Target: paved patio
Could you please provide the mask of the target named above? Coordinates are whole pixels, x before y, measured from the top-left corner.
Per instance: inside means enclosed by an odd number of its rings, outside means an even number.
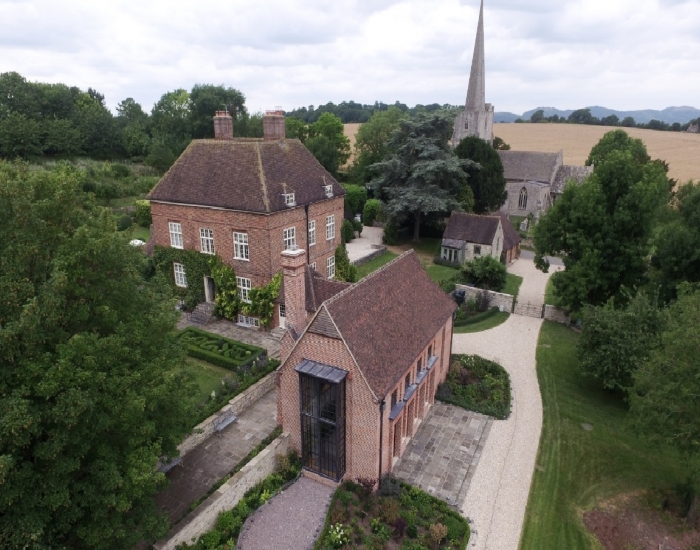
[[[463,501],[490,431],[493,419],[485,415],[436,401],[393,470],[396,476],[455,507],[459,507]]]
[[[277,424],[276,390],[272,390],[241,414],[236,421],[223,430],[220,437],[213,435],[183,457],[182,466],[175,466],[166,475],[171,484],[155,498],[157,506],[168,514],[171,525],[176,522],[188,511],[191,504],[204,495],[216,482],[227,474],[256,446],[274,430]]]

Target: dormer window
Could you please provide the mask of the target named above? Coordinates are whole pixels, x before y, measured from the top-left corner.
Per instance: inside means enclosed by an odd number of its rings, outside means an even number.
[[[328,198],[334,197],[333,196],[333,186],[331,185],[325,185],[325,193]]]
[[[291,207],[296,206],[295,193],[285,193],[284,195],[283,193],[283,198],[286,206],[287,206]]]

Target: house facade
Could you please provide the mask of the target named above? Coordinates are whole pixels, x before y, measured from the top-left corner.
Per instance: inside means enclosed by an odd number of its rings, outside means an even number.
[[[500,216],[486,216],[466,213],[452,212],[442,239],[440,256],[443,260],[460,265],[481,256],[489,255],[496,259],[500,260],[504,244],[504,231]]]
[[[153,243],[158,246],[197,250],[204,254],[216,254],[235,271],[241,299],[246,300],[250,289],[268,283],[281,268],[280,255],[283,250],[300,248],[306,251],[310,266],[329,279],[335,275],[335,249],[340,245],[345,191],[298,139],[285,139],[284,115],[280,112],[268,112],[264,117],[264,139],[234,139],[232,119],[228,113],[218,111],[214,119],[216,139],[212,140],[194,140],[150,193]],[[183,266],[176,264],[172,267],[176,285],[202,285],[202,300],[215,301],[216,290],[212,280],[192,281],[187,279]],[[257,319],[240,316],[239,323],[256,327]],[[275,325],[281,321],[276,315]]]
[[[355,284],[347,286],[323,302],[301,330],[297,329],[306,320],[305,251],[283,252],[287,320],[298,330],[288,330],[282,340],[282,365],[278,372],[278,421],[291,436],[291,444],[302,456],[305,475],[332,482],[361,478],[377,479],[391,471],[433,403],[437,385],[446,379],[451,350],[452,320],[456,304],[427,276],[414,252],[409,251]]]
[[[510,265],[520,257],[520,247],[521,239],[520,235],[513,226],[507,215],[503,212],[499,212],[500,217],[503,230],[504,239],[503,250],[501,257],[506,265]]]

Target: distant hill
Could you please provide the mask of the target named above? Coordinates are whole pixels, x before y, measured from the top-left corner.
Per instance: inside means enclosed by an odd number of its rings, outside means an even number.
[[[668,107],[662,110],[654,110],[650,109],[633,111],[619,111],[600,106],[591,106],[586,108],[590,109],[592,116],[602,119],[607,116],[613,115],[617,115],[620,120],[630,116],[638,123],[647,123],[655,119],[670,124],[677,122],[683,124],[700,117],[700,109],[688,106],[672,107]],[[518,117],[528,121],[532,115],[538,110],[543,110],[545,118],[555,115],[566,118],[575,110],[571,109],[561,110],[553,107],[538,107],[519,115],[508,112],[496,112],[494,116],[494,122],[514,122]]]

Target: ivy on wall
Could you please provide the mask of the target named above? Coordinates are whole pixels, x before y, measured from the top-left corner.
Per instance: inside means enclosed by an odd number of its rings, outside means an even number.
[[[270,328],[274,313],[274,302],[278,297],[283,274],[280,272],[273,276],[272,280],[266,285],[253,288],[249,291],[250,304],[244,303],[241,308],[242,312],[247,315],[258,317],[261,325],[267,328]]]
[[[154,246],[153,263],[156,271],[163,274],[172,284],[176,294],[184,301],[183,306],[186,311],[191,311],[200,303],[205,300],[203,280],[204,276],[211,276],[210,260],[214,256],[209,256],[194,250],[180,249],[168,247]],[[184,266],[188,286],[186,288],[175,285],[173,266],[174,261]]]
[[[213,256],[210,261],[211,271],[211,275],[214,280],[216,287],[216,303],[214,313],[216,316],[235,321],[242,304],[239,296],[235,273],[231,267],[223,263],[218,256]]]

